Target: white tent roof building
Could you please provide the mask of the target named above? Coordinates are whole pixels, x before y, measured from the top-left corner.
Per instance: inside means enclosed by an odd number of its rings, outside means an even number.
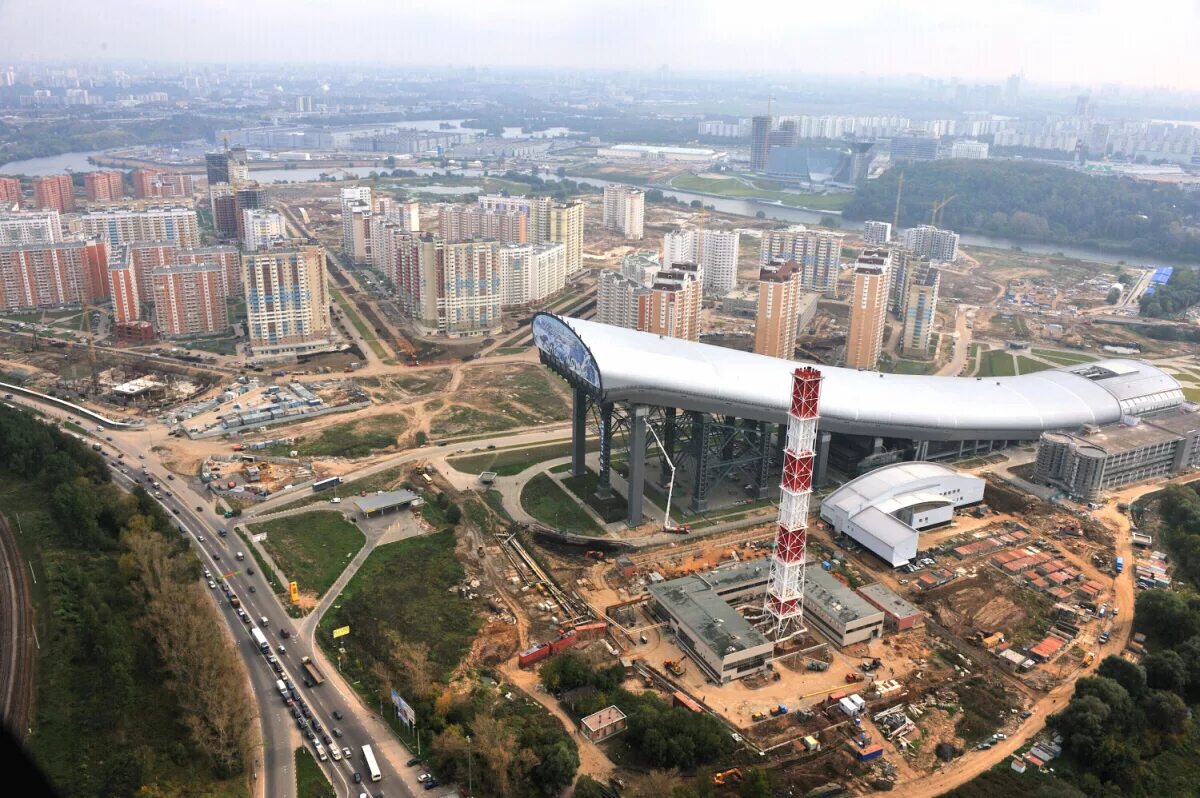
[[[985,480],[940,464],[924,462],[906,462],[884,466],[850,481],[824,499],[820,509],[820,517],[830,524],[836,533],[845,534],[895,567],[905,564],[916,556],[919,530],[949,523],[953,518],[954,508],[982,502]]]

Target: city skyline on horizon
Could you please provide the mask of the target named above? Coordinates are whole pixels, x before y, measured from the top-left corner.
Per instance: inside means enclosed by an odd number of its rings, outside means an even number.
[[[268,0],[248,6],[217,0],[201,9],[169,7],[143,0],[117,0],[102,19],[94,16],[95,4],[79,0],[11,1],[0,4],[0,24],[18,43],[8,55],[14,61],[139,61],[206,64],[295,64],[298,41],[309,64],[471,68],[476,67],[653,71],[663,64],[680,74],[795,75],[939,80],[996,83],[1022,72],[1029,84],[1093,90],[1105,86],[1200,92],[1200,72],[1191,53],[1190,32],[1200,28],[1200,0],[1155,0],[1142,16],[1131,19],[1126,6],[1113,0],[1015,0],[1003,16],[988,13],[988,4],[941,0],[898,7],[883,0],[867,0],[852,16],[827,8],[798,9],[772,0],[749,0],[740,15],[751,21],[777,17],[779,24],[751,26],[730,37],[728,5],[713,0],[656,6],[613,0],[600,12],[544,3],[519,12],[540,15],[537,26],[512,26],[516,6],[470,1],[451,6],[416,0],[402,10],[373,0],[355,6],[355,19],[342,8]],[[872,47],[870,42],[896,38],[910,46]],[[362,33],[351,38],[329,34],[347,26]],[[162,32],[189,30],[185,39],[163,38]],[[446,36],[455,36],[462,46],[446,49]]]

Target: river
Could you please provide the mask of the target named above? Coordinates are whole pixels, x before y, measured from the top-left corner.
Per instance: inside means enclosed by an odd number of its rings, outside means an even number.
[[[1038,254],[1057,254],[1089,261],[1114,264],[1121,262],[1135,266],[1152,266],[1163,265],[1192,266],[1196,265],[1173,258],[1113,252],[1085,246],[1014,240],[964,232],[960,237],[961,245],[1009,250],[1018,247],[1023,251]],[[737,216],[754,217],[761,210],[768,218],[794,224],[818,224],[824,216],[838,216],[833,213],[799,209],[751,199],[715,197],[675,189],[663,190],[663,194],[685,203],[698,200],[720,212]],[[70,153],[11,162],[0,165],[0,174],[23,174],[29,176],[60,174],[66,171],[93,171],[98,168],[86,160],[99,152]],[[353,167],[343,170],[309,168],[252,170],[252,178],[264,183],[317,181],[323,174],[333,173],[366,178],[371,171],[385,171],[385,166],[380,165],[365,167]],[[627,184],[586,176],[568,175],[571,179],[599,186]],[[442,121],[457,125],[463,120],[426,120],[410,123],[412,127],[435,130]],[[469,193],[475,189],[464,187],[431,187],[429,192],[449,195]],[[396,167],[424,174],[446,171],[430,167],[407,166],[401,162]],[[477,169],[454,169],[454,175],[483,177],[485,170]],[[861,230],[861,223],[840,219],[843,229]],[[555,180],[554,175],[546,174],[544,179]]]

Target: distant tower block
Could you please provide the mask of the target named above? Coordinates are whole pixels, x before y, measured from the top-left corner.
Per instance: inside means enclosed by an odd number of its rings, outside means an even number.
[[[768,636],[776,642],[781,642],[803,631],[803,605],[805,574],[806,532],[815,460],[815,447],[821,379],[820,372],[809,366],[794,371],[777,528],[765,605],[765,612],[770,625]]]

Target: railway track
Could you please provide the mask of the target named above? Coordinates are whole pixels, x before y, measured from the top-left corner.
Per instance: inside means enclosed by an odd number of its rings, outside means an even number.
[[[7,519],[0,515],[0,649],[8,653],[0,660],[0,716],[17,738],[23,739],[29,726],[33,697],[35,658],[30,573],[17,545],[13,530]]]

